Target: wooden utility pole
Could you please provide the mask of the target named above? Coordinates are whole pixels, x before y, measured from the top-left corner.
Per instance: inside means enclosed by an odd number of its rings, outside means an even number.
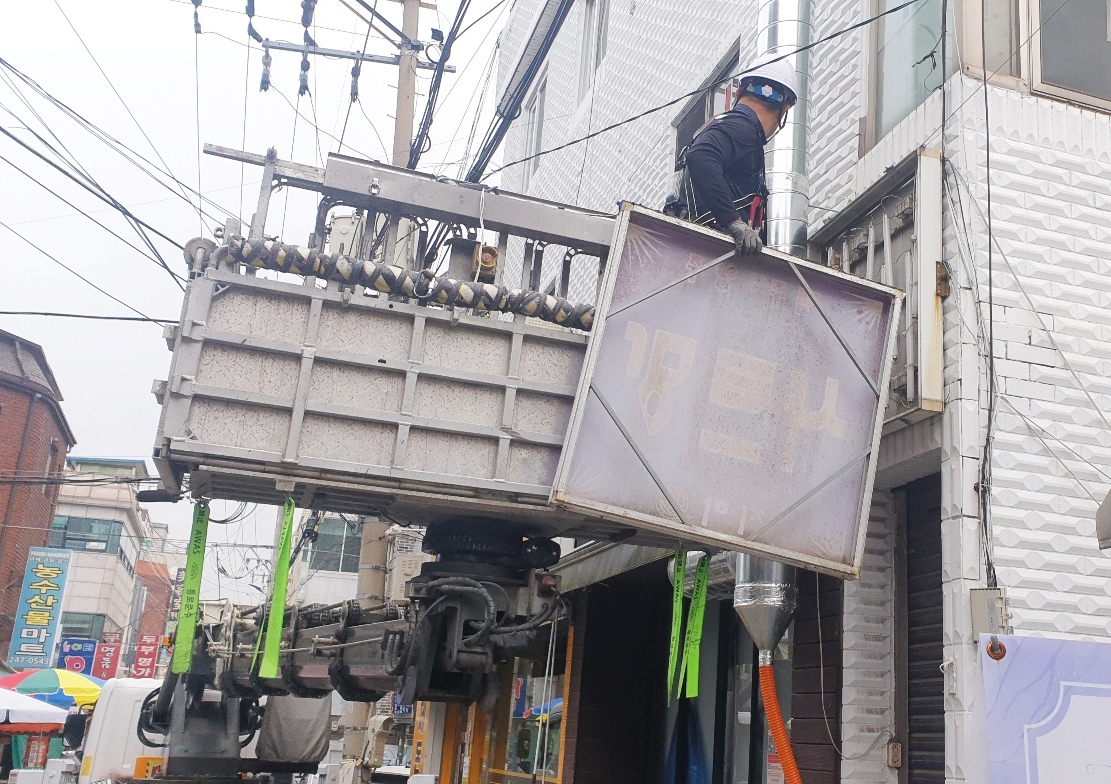
[[[407,167],[412,142],[415,117],[417,58],[421,50],[413,48],[409,43],[418,41],[420,0],[402,0],[403,6],[402,32],[407,40],[402,42],[403,47],[399,62],[393,146],[392,165],[399,167]]]

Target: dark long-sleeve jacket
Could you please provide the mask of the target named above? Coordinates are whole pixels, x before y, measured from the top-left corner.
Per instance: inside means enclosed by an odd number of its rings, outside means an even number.
[[[739,210],[737,206],[747,206],[755,195],[766,199],[764,168],[764,146],[767,140],[762,126],[753,110],[741,103],[731,110],[714,118],[696,135],[685,156],[692,194],[688,194],[688,219],[707,226],[713,223],[721,230],[739,218],[752,223],[747,210]]]

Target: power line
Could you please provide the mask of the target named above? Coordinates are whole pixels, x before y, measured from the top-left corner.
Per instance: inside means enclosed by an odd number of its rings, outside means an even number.
[[[171,171],[169,166],[156,147],[115,86],[65,12],[58,1],[54,0],[56,6],[77,38],[100,72],[133,122],[163,166],[167,173]]]
[[[83,182],[74,175],[51,160],[0,125],[0,134],[8,137],[29,152],[61,173],[97,198],[114,207],[127,217],[153,232],[158,236],[181,250],[185,249],[182,245],[157,229],[133,215],[129,210],[113,198]],[[167,271],[176,278],[180,277],[167,267]]]
[[[90,121],[65,103],[55,97],[33,79],[16,68],[12,64],[0,57],[0,65],[16,76],[35,92],[80,125],[95,138],[111,149],[141,171],[159,185],[187,203],[193,208],[193,202],[184,192],[192,193],[229,217],[239,217],[236,213],[231,212],[214,201],[203,196],[169,172],[158,168],[157,165]],[[177,191],[153,172],[138,162],[140,161],[153,168],[155,172],[166,177],[183,191]],[[204,216],[217,223],[223,221],[206,212]],[[49,125],[39,118],[43,125],[49,130]],[[74,166],[88,176],[78,164]]]
[[[424,150],[424,146],[429,140],[429,134],[434,117],[436,106],[445,68],[464,17],[470,5],[471,0],[460,0],[456,16],[445,38],[429,87],[423,117],[411,144],[407,168],[415,169]]]
[[[0,311],[0,315],[25,316],[57,317],[79,319],[130,322],[149,322],[159,324],[178,324],[178,319],[158,319],[143,317],[118,316],[87,314],[81,314],[62,312],[34,311]]]
[[[82,215],[143,256],[162,268],[162,263],[156,258],[147,253],[104,224],[99,221],[73,203],[63,197],[44,183],[0,154],[0,160],[6,163],[30,180],[67,205],[78,211],[78,214]]]
[[[484,174],[478,181],[482,181],[499,172],[511,167],[573,146],[648,116],[704,92],[711,92],[721,85],[745,74],[751,69],[746,68],[709,84],[683,94],[664,103],[645,110],[637,114],[570,141],[505,164]],[[778,62],[800,53],[805,52],[819,45],[838,38],[915,4],[922,0],[906,0],[906,2],[830,34],[818,40],[762,63],[762,67]]]
[[[84,214],[95,214],[107,212],[119,212],[113,206],[100,209],[76,212],[12,222],[11,225],[18,226],[63,219],[78,217]],[[180,195],[173,197],[133,203],[125,205],[129,210],[135,207],[164,203],[181,199]],[[238,184],[216,189],[209,189],[210,193],[222,192],[239,188]]]
[[[992,540],[991,510],[993,443],[996,407],[995,345],[994,340],[994,284],[991,166],[990,96],[987,87],[988,74],[986,60],[987,56],[986,9],[985,5],[981,10],[981,44],[985,132],[985,164],[987,197],[986,225],[988,238],[987,259],[988,339],[988,385],[987,418],[980,470],[981,521],[987,588],[997,587],[997,576],[990,544]]]
[[[460,37],[500,7],[505,4],[506,0],[500,0],[496,4],[487,11],[481,15],[475,20],[469,24],[458,33],[457,38]]]
[[[122,300],[108,292],[55,257],[2,221],[0,221],[1,226],[54,262],[96,290],[140,316],[146,321],[158,322]]]

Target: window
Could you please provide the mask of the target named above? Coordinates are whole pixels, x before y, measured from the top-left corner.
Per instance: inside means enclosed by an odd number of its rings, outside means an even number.
[[[129,574],[134,575],[134,565],[138,555],[138,548],[132,540],[124,531],[123,523],[118,521],[60,515],[55,517],[52,526],[49,546],[91,552],[116,555]]]
[[[982,8],[986,48],[985,66],[989,75],[1002,74],[1008,76],[1019,76],[1020,72],[1018,53],[1018,44],[1020,37],[1018,0],[982,0],[983,4]]]
[[[520,784],[527,782],[558,784],[564,780],[563,761],[564,701],[570,697],[569,680],[572,639],[566,623],[559,623],[555,629],[554,656],[548,662],[547,647],[552,634],[552,625],[544,626],[538,636],[544,643],[498,665],[501,687],[491,718],[493,729],[488,736],[485,758],[489,760],[487,778],[490,784]]]
[[[82,638],[100,640],[105,624],[105,616],[101,614],[63,612],[61,618],[61,637]]]
[[[1111,4],[1108,0],[1071,2],[1067,0],[1031,0],[1031,22],[1036,34],[1033,40],[1034,86],[1035,90],[1111,109]]]
[[[539,166],[540,158],[536,157],[542,150],[544,117],[546,94],[546,76],[540,82],[526,106],[524,114],[526,141],[525,155],[527,159],[525,163],[522,190],[527,191],[533,174]]]
[[[347,524],[343,519],[336,517],[324,517],[319,524],[317,541],[312,544],[307,556],[310,570],[357,573],[359,565],[360,533],[355,526]]]
[[[739,86],[729,79],[729,75],[737,70],[738,59],[735,53],[720,66],[706,85],[717,84],[717,88],[708,95],[701,91],[683,110],[674,124],[676,131],[676,140],[675,159],[678,160],[683,150],[690,144],[698,130],[710,119],[716,115],[727,111],[735,105],[739,96]],[[736,53],[737,47],[732,48]]]
[[[953,12],[954,2],[945,3],[941,0],[923,0],[900,11],[881,18],[875,23],[876,53],[873,68],[875,88],[873,100],[875,139],[880,139],[912,112],[953,72],[955,50]],[[900,5],[899,0],[877,0],[877,14]],[[943,6],[948,6],[945,43],[943,48],[941,15]],[[941,61],[944,47],[946,63]]]
[[[46,458],[46,463],[44,469],[44,476],[50,477],[55,475],[55,468],[54,466],[56,457],[59,450],[59,443],[57,438],[51,438]],[[55,487],[49,484],[44,484],[42,490],[43,496],[49,498],[54,491],[55,493]]]
[[[578,96],[580,102],[587,94],[593,85],[596,72],[606,54],[608,33],[609,0],[585,0],[583,18],[580,58],[580,74]]]

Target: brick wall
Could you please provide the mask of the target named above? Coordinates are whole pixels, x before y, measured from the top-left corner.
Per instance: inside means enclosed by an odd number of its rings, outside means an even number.
[[[172,582],[167,567],[163,564],[150,561],[140,560],[136,567],[136,575],[147,591],[139,628],[140,634],[156,634],[161,636],[164,632],[172,594]]]
[[[29,547],[46,545],[57,499],[57,487],[45,488],[40,485],[20,485],[0,484],[0,561],[0,657],[6,657],[19,597],[19,588],[24,572]],[[66,437],[52,408],[53,402],[44,395],[35,402],[35,394],[19,387],[0,384],[0,474],[11,475],[18,470],[23,474],[42,475],[47,471],[58,472],[62,469],[67,448]],[[26,450],[21,464],[20,457],[30,412],[30,427]],[[11,514],[7,514],[10,502]]]

